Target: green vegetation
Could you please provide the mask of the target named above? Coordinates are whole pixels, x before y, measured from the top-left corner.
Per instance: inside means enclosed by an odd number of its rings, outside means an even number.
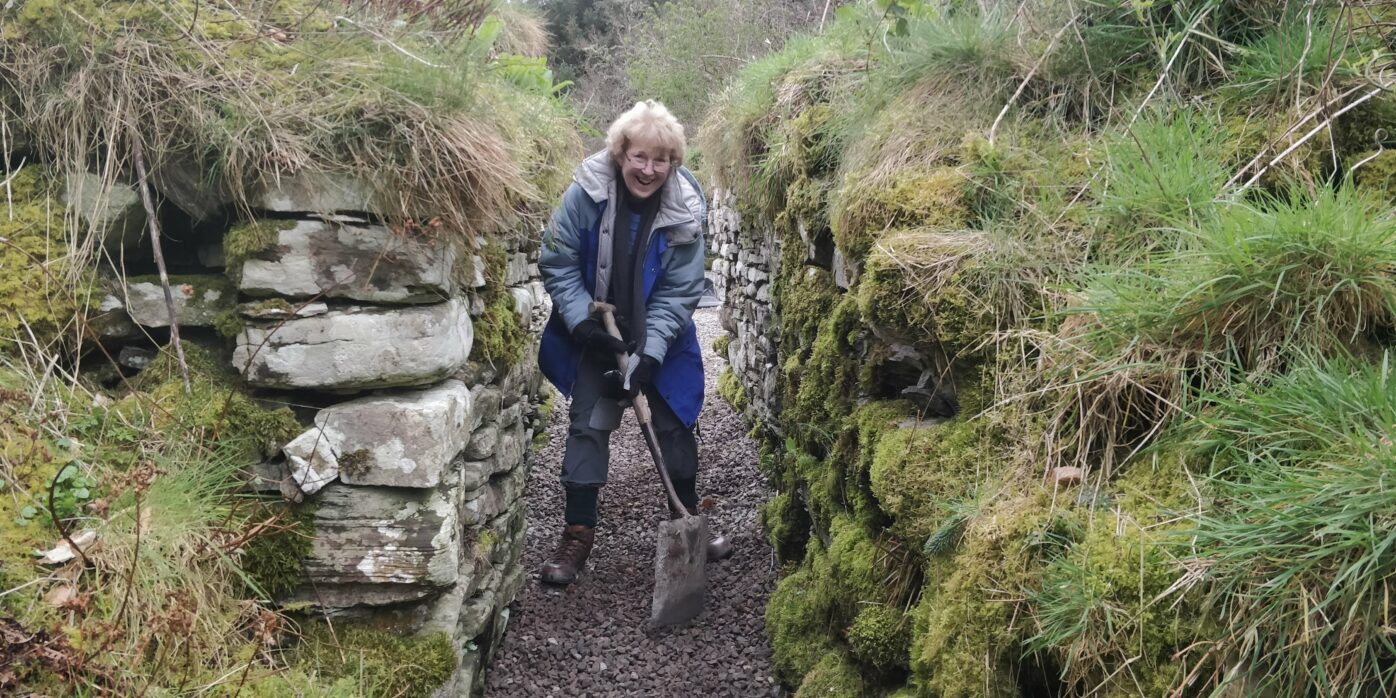
[[[23,344],[31,353],[60,350],[59,342],[66,334],[69,345],[79,336],[73,328],[80,311],[95,305],[95,284],[89,271],[70,261],[62,252],[69,242],[62,214],[64,209],[53,187],[49,171],[41,165],[29,165],[10,173],[0,170],[0,178],[8,182],[0,191],[0,241],[0,267],[6,270],[0,277],[0,353],[17,352]]]
[[[728,366],[718,377],[718,393],[725,400],[737,411],[744,411],[748,403],[745,391],[732,369]]]
[[[482,23],[484,11],[471,22],[454,11],[415,15],[415,21],[399,21],[388,5],[358,9],[343,21],[331,9],[309,0],[289,0],[212,6],[187,0],[155,5],[136,1],[59,3],[31,0],[0,12],[0,71],[9,103],[43,157],[81,169],[99,148],[124,170],[137,133],[150,166],[183,159],[206,167],[239,202],[246,202],[263,183],[301,170],[363,178],[377,186],[373,204],[381,215],[402,222],[433,214],[447,222],[441,229],[474,238],[511,226],[521,212],[535,216],[566,184],[576,146],[574,132],[562,105],[533,87],[547,67],[496,53],[495,46],[505,28],[501,22]]]
[[[708,172],[738,196],[744,246],[761,245],[758,229],[778,236],[781,253],[771,286],[780,412],[762,447],[762,467],[779,492],[761,516],[786,573],[767,609],[777,676],[798,694],[971,696],[1374,695],[1395,679],[1383,597],[1396,562],[1386,530],[1396,508],[1381,496],[1392,438],[1388,367],[1396,305],[1389,135],[1396,127],[1389,48],[1374,26],[1388,16],[1333,3],[977,3],[888,1],[843,7],[828,28],[748,65],[715,103],[699,139]]]

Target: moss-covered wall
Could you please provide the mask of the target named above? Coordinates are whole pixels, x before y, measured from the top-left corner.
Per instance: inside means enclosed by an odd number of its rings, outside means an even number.
[[[1392,259],[1389,166],[1390,98],[1351,71],[1364,60],[1335,48],[1328,73],[1351,89],[1331,120],[1304,118],[1326,99],[1300,66],[1307,32],[1282,10],[1225,2],[1199,13],[1107,1],[1072,16],[1048,4],[924,3],[898,19],[846,10],[832,28],[747,67],[720,101],[699,139],[721,195],[713,214],[730,368],[719,389],[763,434],[762,467],[777,491],[760,518],[786,570],[765,618],[779,678],[798,695],[970,697],[1365,694],[1390,684],[1392,656],[1380,638],[1315,620],[1276,565],[1241,561],[1282,539],[1282,526],[1351,520],[1340,506],[1291,516],[1266,513],[1285,482],[1328,478],[1324,463],[1350,458],[1350,441],[1311,437],[1325,426],[1294,427],[1271,384],[1356,370],[1384,372],[1396,278],[1367,262]],[[1328,588],[1350,573],[1384,589],[1380,573],[1359,573],[1317,539],[1279,555],[1307,581]],[[1350,23],[1334,3],[1315,3],[1314,25],[1385,57],[1388,53],[1363,22]],[[1355,376],[1319,392],[1379,411],[1388,401]],[[1293,623],[1318,623],[1313,645],[1254,644],[1255,633],[1285,635]],[[1198,45],[1161,38],[1190,21],[1209,29]],[[1360,616],[1376,596],[1329,597]],[[1348,418],[1328,404],[1308,407],[1323,425]],[[1396,556],[1367,549],[1356,564],[1394,564]],[[1336,300],[1361,287],[1374,304]],[[1316,665],[1353,673],[1317,677]],[[1108,79],[1088,66],[1118,66]]]

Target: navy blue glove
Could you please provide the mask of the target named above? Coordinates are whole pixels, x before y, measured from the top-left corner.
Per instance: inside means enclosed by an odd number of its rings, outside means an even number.
[[[643,355],[630,377],[629,393],[632,397],[637,394],[643,389],[647,392],[652,392],[659,365],[658,361],[647,355]]]
[[[594,318],[589,318],[577,324],[571,333],[574,341],[586,348],[605,353],[610,357],[616,354],[626,354],[629,350],[623,341],[610,335],[598,320]]]

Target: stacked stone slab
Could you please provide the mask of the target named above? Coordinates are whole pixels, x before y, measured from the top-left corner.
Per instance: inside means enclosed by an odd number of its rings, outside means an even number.
[[[709,212],[710,229],[718,255],[712,266],[716,287],[724,302],[720,312],[722,327],[734,337],[726,349],[729,364],[749,396],[748,417],[774,428],[780,411],[778,383],[779,366],[774,335],[768,328],[775,326],[770,284],[774,276],[774,268],[780,258],[780,240],[769,227],[745,229],[732,192],[714,187],[714,203]]]
[[[232,274],[243,297],[282,299],[293,308],[324,302],[315,312],[265,318],[254,312],[267,303],[249,303],[232,361],[251,386],[338,395],[345,398],[319,410],[305,432],[285,446],[279,489],[314,509],[314,541],[305,565],[306,583],[286,601],[305,602],[333,615],[368,618],[407,632],[444,632],[452,638],[461,661],[458,672],[439,695],[465,695],[481,688],[484,666],[507,621],[507,607],[523,584],[524,510],[522,498],[540,384],[533,342],[520,360],[502,370],[470,360],[477,318],[483,314],[486,283],[504,283],[522,322],[536,335],[547,315],[531,237],[520,232],[496,237],[508,260],[501,279],[486,280],[481,245],[454,244],[436,237],[413,239],[352,215],[370,209],[371,185],[322,178],[289,178],[267,189],[261,206],[281,218],[273,245],[239,260]]]
[[[227,354],[252,393],[320,409],[303,412],[308,428],[282,448],[283,461],[260,464],[258,488],[279,493],[312,513],[314,535],[302,585],[280,601],[406,633],[444,632],[452,639],[461,663],[439,696],[470,695],[483,689],[483,668],[505,627],[510,603],[523,584],[524,490],[531,439],[539,426],[536,342],[526,342],[523,356],[505,368],[470,359],[486,297],[503,293],[533,337],[540,333],[549,310],[536,265],[537,237],[522,230],[492,236],[489,244],[504,248],[504,268],[486,274],[484,245],[449,239],[448,235],[410,237],[370,217],[372,185],[328,176],[295,176],[270,185],[254,203],[253,217],[275,236],[258,249],[228,260],[219,244],[200,243],[208,249],[182,250],[172,234],[166,256],[182,256],[205,267],[171,279],[177,319],[183,328],[211,328],[235,312],[242,328]],[[163,287],[153,278],[114,278],[98,322],[104,340],[147,362],[151,332],[169,325]],[[94,197],[86,190],[101,184],[84,176],[68,186],[74,201],[112,201],[83,210],[113,247],[140,250],[142,213],[127,197]],[[221,341],[208,329],[191,333],[201,342]]]

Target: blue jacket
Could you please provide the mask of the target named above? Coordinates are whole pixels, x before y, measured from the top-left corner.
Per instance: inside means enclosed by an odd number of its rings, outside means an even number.
[[[673,170],[658,194],[661,198],[649,248],[644,252],[643,289],[646,299],[646,313],[639,351],[661,362],[654,382],[659,393],[683,423],[692,428],[701,410],[705,388],[702,359],[692,315],[704,287],[704,255],[703,224],[706,219],[705,201],[695,177],[684,167]],[[544,234],[539,266],[546,288],[553,302],[553,310],[542,339],[538,361],[544,374],[564,395],[570,395],[583,351],[571,338],[572,329],[589,316],[592,299],[605,296],[611,280],[611,248],[616,215],[612,205],[620,182],[610,155],[604,150],[583,160]]]

